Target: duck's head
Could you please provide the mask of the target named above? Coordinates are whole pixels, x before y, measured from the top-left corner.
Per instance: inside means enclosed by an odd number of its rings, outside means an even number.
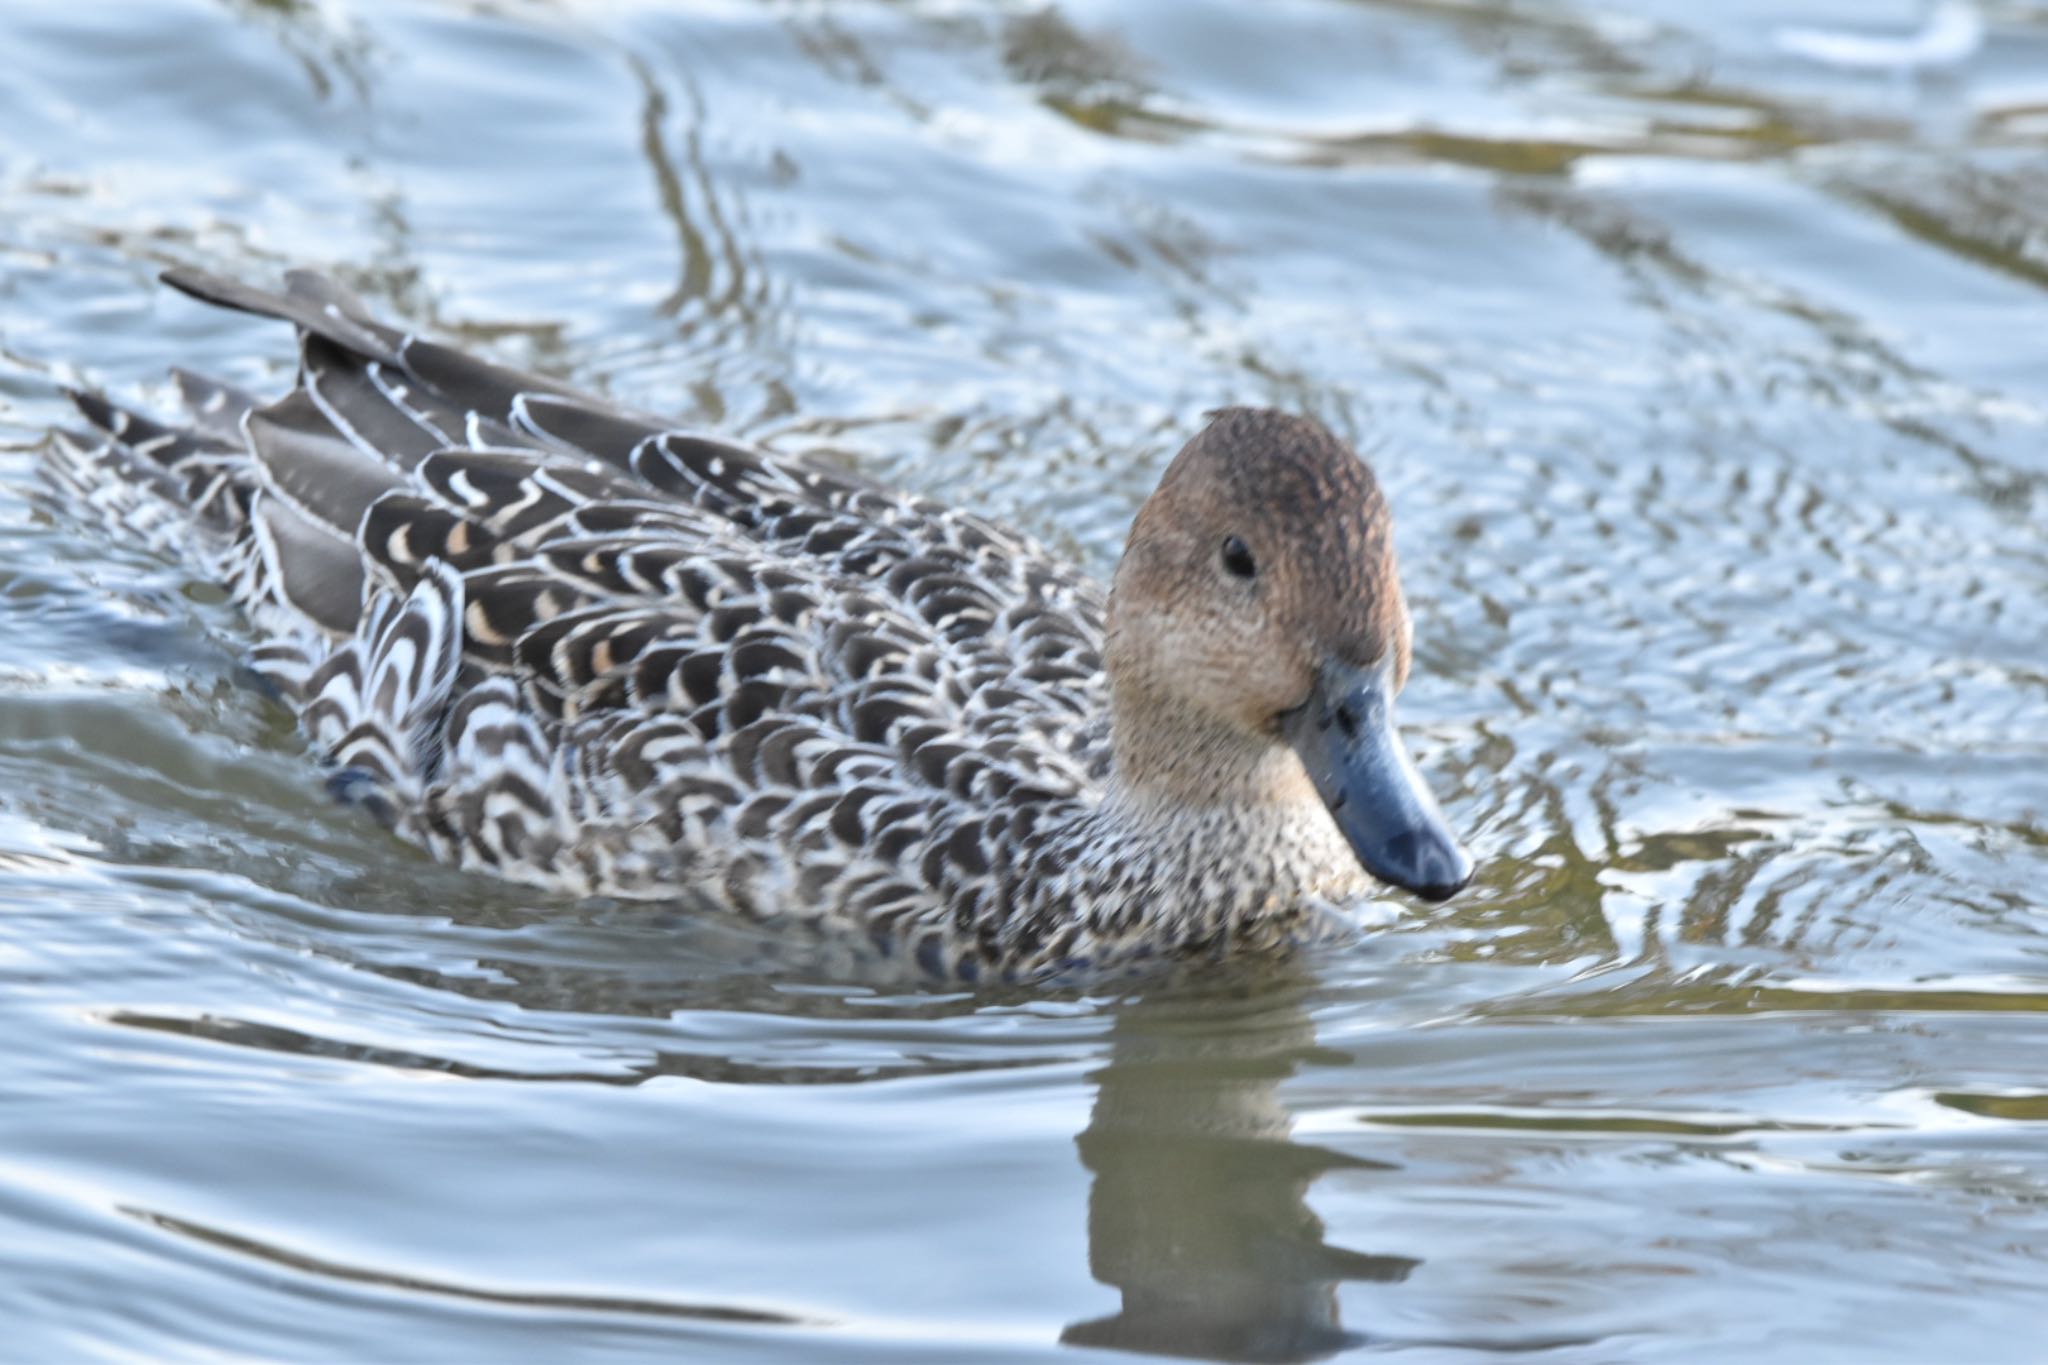
[[[1409,670],[1411,625],[1398,580],[1389,509],[1369,467],[1350,447],[1313,420],[1264,409],[1224,409],[1176,456],[1136,519],[1113,584],[1106,659],[1114,696],[1116,762],[1123,785],[1182,804],[1206,801],[1321,802],[1367,872],[1429,899],[1444,899],[1465,885],[1473,869],[1401,743],[1392,708]]]

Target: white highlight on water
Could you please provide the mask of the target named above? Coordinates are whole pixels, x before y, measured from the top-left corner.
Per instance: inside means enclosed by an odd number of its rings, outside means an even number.
[[[1970,58],[1984,42],[1984,21],[1973,0],[1939,0],[1928,8],[1921,28],[1907,35],[1886,36],[1801,27],[1782,27],[1773,35],[1778,48],[1791,54],[1836,67],[1876,71],[1906,72],[1956,65]]]

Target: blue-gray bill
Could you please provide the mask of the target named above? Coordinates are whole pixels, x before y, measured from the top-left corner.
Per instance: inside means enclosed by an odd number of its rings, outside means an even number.
[[[1330,662],[1324,666],[1306,703],[1281,717],[1284,732],[1339,827],[1366,870],[1380,880],[1436,902],[1447,898],[1469,883],[1474,866],[1450,830],[1436,802],[1407,753],[1394,724],[1390,670],[1383,665],[1365,669]]]

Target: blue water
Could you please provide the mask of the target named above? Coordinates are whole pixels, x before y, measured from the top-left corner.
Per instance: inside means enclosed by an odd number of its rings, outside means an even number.
[[[0,21],[0,971],[0,1357],[25,1360],[411,1359],[1017,1360],[1126,1349],[1223,1359],[1526,1357],[1562,1361],[2038,1360],[2048,1295],[2048,10],[2017,0],[1988,6],[1985,45],[1953,69],[1869,74],[1816,66],[1781,49],[1780,24],[1908,31],[1908,3],[1107,0],[1086,4],[11,0]],[[1088,992],[894,993],[691,914],[559,901],[437,868],[330,801],[284,714],[240,682],[235,616],[185,573],[36,511],[34,453],[71,382],[166,406],[171,363],[275,391],[291,372],[284,329],[200,308],[153,283],[174,262],[265,280],[301,263],[335,272],[407,323],[699,425],[830,459],[1020,524],[1106,574],[1137,502],[1207,407],[1253,400],[1317,413],[1368,450],[1394,502],[1419,655],[1403,711],[1420,762],[1483,865],[1476,887],[1442,908],[1392,898],[1360,908],[1361,937],[1311,956]]]

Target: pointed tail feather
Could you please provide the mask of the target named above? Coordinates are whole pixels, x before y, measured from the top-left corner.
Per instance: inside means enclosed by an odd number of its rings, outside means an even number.
[[[293,322],[299,327],[374,360],[397,364],[404,334],[371,319],[358,299],[326,278],[307,271],[288,272],[286,291],[268,290],[192,267],[176,267],[161,274],[163,282],[194,298],[247,313]]]

